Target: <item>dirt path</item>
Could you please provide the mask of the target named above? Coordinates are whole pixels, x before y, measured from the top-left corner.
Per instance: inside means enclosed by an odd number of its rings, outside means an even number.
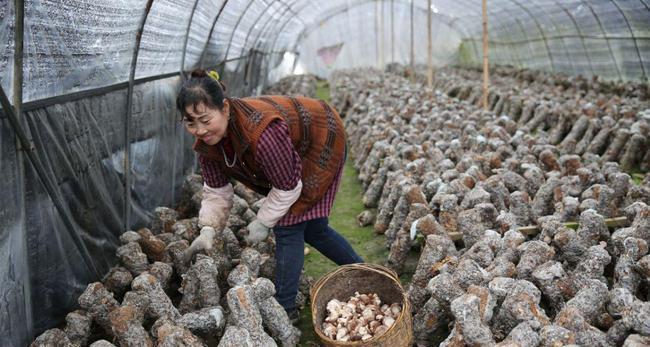
[[[352,164],[353,160],[349,156],[344,169],[343,176],[329,220],[331,226],[346,238],[357,252],[366,262],[379,264],[383,264],[387,257],[388,251],[385,246],[385,238],[374,233],[373,226],[361,227],[357,224],[356,216],[365,210],[362,201],[363,192],[362,187],[357,178],[357,173]],[[305,263],[304,267],[307,274],[316,280],[337,266],[311,247],[310,252],[305,258]],[[298,326],[303,334],[299,346],[318,346],[319,341],[313,329],[311,318],[311,311],[309,307],[305,307],[301,313],[301,318]],[[329,86],[324,82],[319,82],[317,93],[318,98],[329,101]],[[412,259],[407,266],[407,268],[415,267]],[[417,255],[413,261],[417,262]]]

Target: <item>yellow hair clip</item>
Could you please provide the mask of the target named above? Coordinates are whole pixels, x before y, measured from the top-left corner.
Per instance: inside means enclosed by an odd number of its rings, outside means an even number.
[[[216,81],[218,82],[220,79],[220,77],[217,71],[213,70],[212,70],[208,72],[208,75]]]

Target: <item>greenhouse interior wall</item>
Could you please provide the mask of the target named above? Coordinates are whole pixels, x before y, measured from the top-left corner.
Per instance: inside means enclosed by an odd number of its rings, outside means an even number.
[[[382,68],[391,63],[425,66],[428,62],[427,19],[431,13],[432,61],[436,67],[459,65],[480,68],[482,61],[481,1],[473,0],[390,0],[301,1],[297,0],[9,0],[0,3],[0,85],[12,109],[3,104],[0,125],[0,200],[0,346],[25,346],[44,330],[60,325],[65,314],[76,307],[76,299],[88,283],[99,280],[117,261],[114,255],[122,232],[149,225],[154,207],[175,205],[184,177],[197,168],[191,137],[181,127],[174,97],[187,73],[196,67],[218,70],[230,96],[258,95],[263,89],[289,74],[310,73],[326,80],[334,70],[367,67]],[[646,0],[536,0],[525,2],[514,0],[488,0],[490,65],[501,65],[612,80],[646,82],[650,66],[650,9]]]

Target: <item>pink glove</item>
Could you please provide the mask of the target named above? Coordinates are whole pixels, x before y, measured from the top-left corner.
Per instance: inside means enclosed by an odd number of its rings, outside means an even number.
[[[231,183],[219,188],[212,188],[205,184],[203,185],[203,197],[199,214],[199,227],[208,226],[213,228],[217,231],[221,231],[226,225],[230,211],[233,204],[233,200],[234,190]]]

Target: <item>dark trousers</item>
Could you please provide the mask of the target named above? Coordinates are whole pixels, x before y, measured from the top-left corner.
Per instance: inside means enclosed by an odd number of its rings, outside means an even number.
[[[276,300],[289,312],[296,309],[296,297],[298,290],[300,277],[304,262],[304,243],[306,242],[338,265],[363,262],[362,258],[356,253],[348,242],[337,232],[328,225],[328,218],[319,218],[288,226],[277,226],[273,229],[276,241]]]

